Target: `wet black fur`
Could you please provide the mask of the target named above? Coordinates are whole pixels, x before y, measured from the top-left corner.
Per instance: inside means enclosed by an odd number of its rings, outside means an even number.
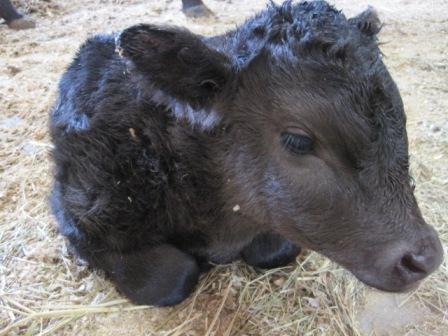
[[[136,303],[170,305],[180,302],[193,290],[202,269],[206,269],[208,262],[223,263],[242,257],[251,265],[259,267],[276,267],[291,262],[300,251],[295,243],[302,243],[333,257],[326,245],[339,238],[358,237],[357,229],[343,228],[336,237],[330,237],[327,231],[307,228],[316,235],[302,231],[303,239],[297,239],[284,215],[296,206],[285,202],[272,211],[267,209],[292,193],[265,180],[270,162],[262,145],[261,125],[268,118],[276,118],[274,110],[262,116],[256,106],[265,100],[265,106],[278,99],[289,101],[288,88],[278,86],[277,94],[266,98],[256,82],[268,80],[259,73],[274,74],[268,81],[290,76],[294,68],[312,83],[321,82],[324,75],[329,77],[322,91],[333,104],[339,99],[335,92],[343,87],[364,94],[358,111],[334,116],[338,135],[334,143],[349,175],[360,166],[371,172],[365,179],[380,185],[401,183],[403,193],[407,192],[407,145],[401,101],[396,88],[382,64],[376,38],[380,25],[373,10],[349,20],[324,1],[295,3],[287,2],[280,6],[272,5],[234,30],[220,36],[205,38],[179,28],[136,25],[118,34],[93,36],[82,47],[60,81],[58,99],[51,114],[50,125],[54,144],[55,180],[50,202],[60,230],[79,254],[94,267],[105,271],[118,288]],[[333,72],[360,81],[341,81]],[[401,196],[406,204],[414,204],[411,196]],[[281,209],[282,227],[274,226]],[[376,153],[384,158],[379,171]],[[352,264],[334,257],[348,268]],[[313,69],[332,69],[324,74]],[[304,199],[313,200],[312,195],[303,195]],[[392,167],[385,175],[383,166]],[[240,101],[247,101],[248,107],[241,106]],[[243,90],[254,87],[249,95]],[[382,110],[391,112],[381,116]],[[318,233],[322,240],[317,245]]]

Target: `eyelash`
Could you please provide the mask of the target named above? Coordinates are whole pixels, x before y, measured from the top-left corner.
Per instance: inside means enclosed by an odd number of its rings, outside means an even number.
[[[416,187],[416,183],[414,178],[411,176],[410,179],[410,181],[409,181],[412,192],[414,192]]]
[[[286,132],[281,133],[281,140],[284,147],[295,154],[301,155],[309,153],[313,150],[313,141],[310,137],[302,135]]]

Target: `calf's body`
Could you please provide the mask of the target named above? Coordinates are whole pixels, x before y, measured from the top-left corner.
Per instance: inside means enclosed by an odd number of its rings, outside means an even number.
[[[375,287],[395,291],[408,289],[436,268],[441,261],[441,247],[434,230],[423,221],[412,193],[409,175],[404,113],[399,93],[382,62],[376,42],[379,22],[371,9],[350,20],[321,0],[269,7],[233,31],[217,37],[203,38],[181,29],[142,25],[131,27],[118,34],[93,37],[84,44],[61,80],[58,99],[51,115],[51,133],[54,144],[55,180],[51,202],[60,230],[80,256],[96,268],[102,269],[121,291],[135,302],[144,304],[171,305],[182,301],[193,289],[200,273],[210,267],[210,263],[227,263],[240,257],[253,266],[265,268],[281,266],[291,262],[303,246],[321,252],[346,267],[362,280]]]

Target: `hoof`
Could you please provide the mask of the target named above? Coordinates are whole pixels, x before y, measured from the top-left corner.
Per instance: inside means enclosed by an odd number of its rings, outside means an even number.
[[[184,14],[188,17],[191,18],[211,18],[215,16],[214,14],[209,8],[202,4],[202,5],[193,6],[186,8],[183,9]]]
[[[36,24],[34,20],[24,17],[17,19],[11,21],[7,23],[9,28],[16,30],[20,30],[31,29],[36,27]]]

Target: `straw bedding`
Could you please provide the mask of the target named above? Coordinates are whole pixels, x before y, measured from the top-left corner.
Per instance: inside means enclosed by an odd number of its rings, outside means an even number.
[[[384,295],[365,287],[346,271],[315,253],[306,252],[299,257],[295,265],[259,273],[241,263],[218,267],[203,277],[194,295],[183,303],[173,308],[159,308],[132,305],[117,293],[108,281],[71,256],[62,238],[57,235],[53,219],[48,211],[47,196],[51,180],[50,143],[47,131],[47,115],[55,96],[57,81],[79,45],[89,34],[120,29],[138,22],[166,23],[186,26],[198,33],[211,34],[223,32],[264,6],[264,1],[205,0],[217,15],[216,19],[205,21],[188,21],[180,11],[180,0],[164,1],[17,0],[16,4],[38,21],[38,28],[28,31],[10,31],[4,24],[0,28],[0,335],[276,335],[448,335],[448,271],[447,262],[416,291],[402,295]],[[371,4],[375,5],[386,24],[380,36],[387,63],[401,90],[408,115],[408,127],[413,174],[417,184],[416,194],[425,218],[437,228],[443,241],[446,256],[448,237],[448,33],[447,3],[443,0],[421,1],[397,0],[342,0],[335,3],[351,15]]]

